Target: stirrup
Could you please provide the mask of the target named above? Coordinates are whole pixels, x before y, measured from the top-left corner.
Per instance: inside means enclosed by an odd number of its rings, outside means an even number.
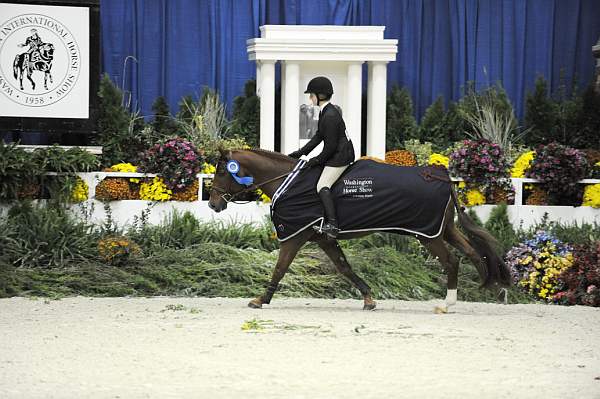
[[[333,238],[337,238],[340,229],[336,226],[328,222],[321,228],[321,232],[326,234],[328,237]]]

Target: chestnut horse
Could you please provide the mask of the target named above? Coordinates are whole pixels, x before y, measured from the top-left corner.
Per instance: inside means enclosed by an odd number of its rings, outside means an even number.
[[[456,303],[459,260],[446,248],[445,242],[456,248],[467,256],[477,269],[483,287],[508,286],[510,281],[510,274],[501,257],[497,254],[498,242],[491,234],[473,222],[457,202],[456,194],[452,182],[447,183],[451,185],[452,200],[445,210],[444,224],[441,234],[434,238],[416,237],[441,264],[447,272],[447,294],[444,302],[435,308],[436,313],[446,313],[449,307]],[[296,165],[297,160],[280,153],[260,149],[238,150],[221,150],[221,156],[218,162],[210,193],[209,207],[216,212],[222,211],[241,194],[260,189],[271,198],[279,186]],[[309,227],[295,236],[281,243],[278,259],[270,281],[264,293],[249,302],[248,307],[261,308],[263,304],[269,304],[277,287],[300,248],[308,241],[316,242],[332,261],[339,272],[348,279],[362,294],[365,310],[372,310],[377,306],[372,297],[370,287],[353,271],[337,241],[365,236],[376,231],[345,233],[340,233],[336,239],[331,239]],[[253,176],[253,184],[247,187],[237,183],[227,170],[226,165],[229,160],[236,160],[240,167],[238,177]],[[458,221],[468,236],[465,236],[454,224],[455,208],[458,214]]]

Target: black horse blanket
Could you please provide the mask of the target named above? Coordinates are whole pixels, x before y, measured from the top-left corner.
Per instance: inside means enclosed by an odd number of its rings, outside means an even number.
[[[447,180],[448,176],[447,171],[429,167],[404,167],[385,164],[369,160],[359,160],[350,165],[331,188],[336,204],[336,210],[340,233],[382,230],[395,233],[417,235],[429,238],[436,238],[441,232],[446,208],[451,199],[451,183],[437,179],[426,179],[422,174],[427,171]],[[305,162],[301,159],[273,196],[271,207],[271,218],[280,242],[290,239],[301,231],[313,225],[322,223],[324,219],[324,211],[316,189],[316,185],[322,170],[323,166],[301,169]]]

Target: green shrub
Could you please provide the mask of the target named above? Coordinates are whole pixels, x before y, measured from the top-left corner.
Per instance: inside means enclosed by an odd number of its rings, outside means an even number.
[[[400,149],[404,140],[415,139],[419,139],[418,134],[418,129],[416,121],[413,115],[413,106],[410,94],[406,88],[401,89],[395,85],[388,96],[387,102],[386,119],[386,151],[390,151],[396,149]]]
[[[507,204],[501,204],[496,206],[495,206],[484,226],[486,230],[487,230],[500,242],[501,246],[500,250],[504,253],[518,243],[515,231],[509,220],[507,210]]]
[[[253,147],[259,147],[260,123],[260,100],[256,93],[256,80],[248,80],[244,87],[244,94],[240,96],[235,97],[233,101],[233,109],[231,127],[226,138],[234,138],[238,136],[244,139],[247,144]]]

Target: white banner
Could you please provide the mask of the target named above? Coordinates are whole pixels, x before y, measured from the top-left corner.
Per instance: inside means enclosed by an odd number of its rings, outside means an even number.
[[[0,7],[0,117],[89,118],[89,8],[83,7],[49,6],[2,3]]]

